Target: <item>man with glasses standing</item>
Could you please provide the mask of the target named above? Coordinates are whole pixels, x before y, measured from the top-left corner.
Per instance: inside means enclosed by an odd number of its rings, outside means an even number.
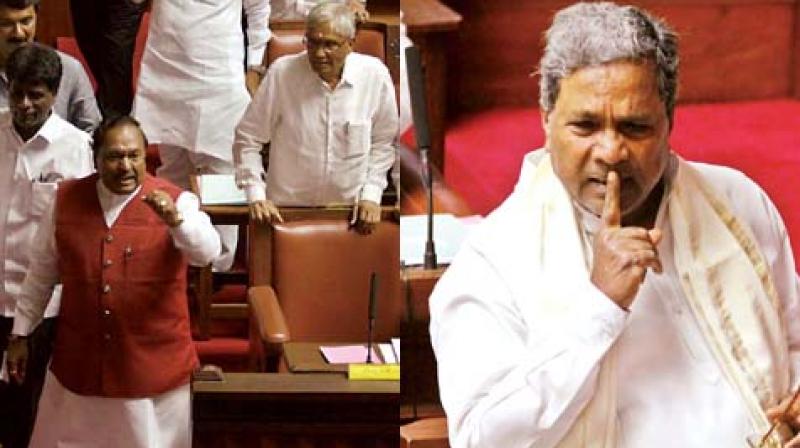
[[[380,219],[380,198],[387,184],[386,174],[395,160],[394,141],[397,132],[398,118],[394,89],[388,70],[379,59],[352,52],[355,33],[354,14],[345,4],[321,3],[311,10],[306,18],[305,52],[280,58],[273,62],[236,131],[233,151],[238,185],[246,191],[252,219],[263,222],[281,218],[276,206],[311,206],[340,204],[355,205],[354,219],[360,232],[367,234]],[[260,149],[268,143],[268,172],[264,173]]]

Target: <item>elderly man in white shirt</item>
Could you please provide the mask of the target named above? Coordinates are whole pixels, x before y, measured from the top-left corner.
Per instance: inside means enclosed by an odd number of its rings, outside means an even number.
[[[604,3],[579,3],[556,13],[541,62],[540,101],[547,140],[545,150],[527,156],[515,191],[475,231],[438,284],[430,300],[432,342],[437,358],[441,397],[448,419],[452,447],[622,447],[747,447],[747,439],[763,447],[799,446],[797,408],[785,409],[800,381],[799,283],[786,230],[775,207],[757,185],[733,169],[683,161],[669,147],[678,76],[677,36],[666,24],[637,8]],[[770,432],[771,422],[779,422],[779,430]]]
[[[56,282],[63,282],[63,294],[54,351],[39,405],[31,447],[51,448],[56,446],[142,448],[156,447],[187,448],[191,447],[190,378],[198,363],[191,338],[186,293],[186,263],[202,267],[220,254],[220,240],[207,215],[199,210],[199,198],[145,172],[146,139],[134,119],[123,115],[104,124],[94,136],[98,174],[67,182],[61,186],[54,204],[47,210],[32,249],[35,257],[21,290],[8,355],[9,372],[17,382],[25,378],[25,338],[40,319]]]
[[[147,42],[144,52],[132,114],[138,119],[151,142],[159,144],[161,163],[157,175],[184,189],[190,189],[190,175],[199,173],[228,174],[233,172],[231,149],[234,129],[241,118],[259,81],[263,54],[269,37],[268,20],[270,8],[268,0],[230,0],[210,1],[154,0],[152,4]],[[216,270],[225,271],[231,266],[236,246],[236,226],[220,226],[219,230],[223,238],[223,255],[213,263]],[[242,10],[247,20],[247,48],[243,46]]]
[[[361,231],[368,232],[380,218],[380,200],[387,183],[386,174],[394,162],[398,115],[393,85],[387,68],[378,58],[351,52],[356,29],[353,14],[346,5],[325,2],[312,9],[306,20],[306,52],[284,56],[273,62],[237,129],[233,151],[238,185],[245,189],[253,218],[262,222],[281,217],[276,206],[316,206],[336,204],[355,205],[354,219]],[[260,150],[269,143],[268,170],[265,175]]]
[[[15,302],[31,260],[31,244],[45,212],[53,198],[59,181],[89,175],[93,170],[89,135],[70,124],[55,113],[53,109],[62,71],[61,61],[54,50],[35,44],[24,44],[10,55],[6,69],[9,81],[10,111],[0,115],[0,224],[0,350],[4,351],[15,313]],[[31,375],[22,386],[10,385],[0,388],[0,444],[7,447],[26,447],[35,414],[35,408],[50,353],[53,318],[58,313],[59,290],[55,289],[50,307],[45,310],[45,321],[35,333],[31,340],[34,355],[30,367]]]

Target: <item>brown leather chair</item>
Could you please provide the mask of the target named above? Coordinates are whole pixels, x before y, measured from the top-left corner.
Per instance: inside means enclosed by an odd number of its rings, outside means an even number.
[[[349,209],[320,215],[311,212],[309,217],[292,219],[290,213],[283,213],[287,223],[260,228],[267,231],[266,246],[252,248],[265,258],[263,275],[255,279],[249,291],[249,300],[252,312],[252,352],[257,355],[256,364],[261,370],[278,371],[283,349],[282,344],[289,341],[318,342],[366,342],[368,326],[369,281],[371,272],[376,272],[378,279],[376,321],[373,340],[385,342],[400,335],[400,324],[405,308],[401,298],[399,255],[399,224],[389,217],[383,219],[370,235],[360,235],[350,228],[347,221]]]

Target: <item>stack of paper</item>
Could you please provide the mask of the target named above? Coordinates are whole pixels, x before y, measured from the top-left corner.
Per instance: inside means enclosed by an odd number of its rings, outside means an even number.
[[[233,174],[205,174],[197,177],[200,200],[203,205],[232,205],[247,204],[246,196],[243,190],[237,188]]]

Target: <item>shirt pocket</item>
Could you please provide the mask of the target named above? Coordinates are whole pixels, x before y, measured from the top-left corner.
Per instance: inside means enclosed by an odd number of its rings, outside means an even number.
[[[337,155],[340,160],[345,161],[356,160],[361,158],[367,154],[369,148],[370,134],[369,122],[361,121],[349,121],[344,124],[344,143],[341,147],[337,148]]]
[[[35,181],[32,185],[32,193],[30,214],[35,217],[41,217],[48,208],[50,204],[54,199],[57,188],[57,182],[41,182]]]

